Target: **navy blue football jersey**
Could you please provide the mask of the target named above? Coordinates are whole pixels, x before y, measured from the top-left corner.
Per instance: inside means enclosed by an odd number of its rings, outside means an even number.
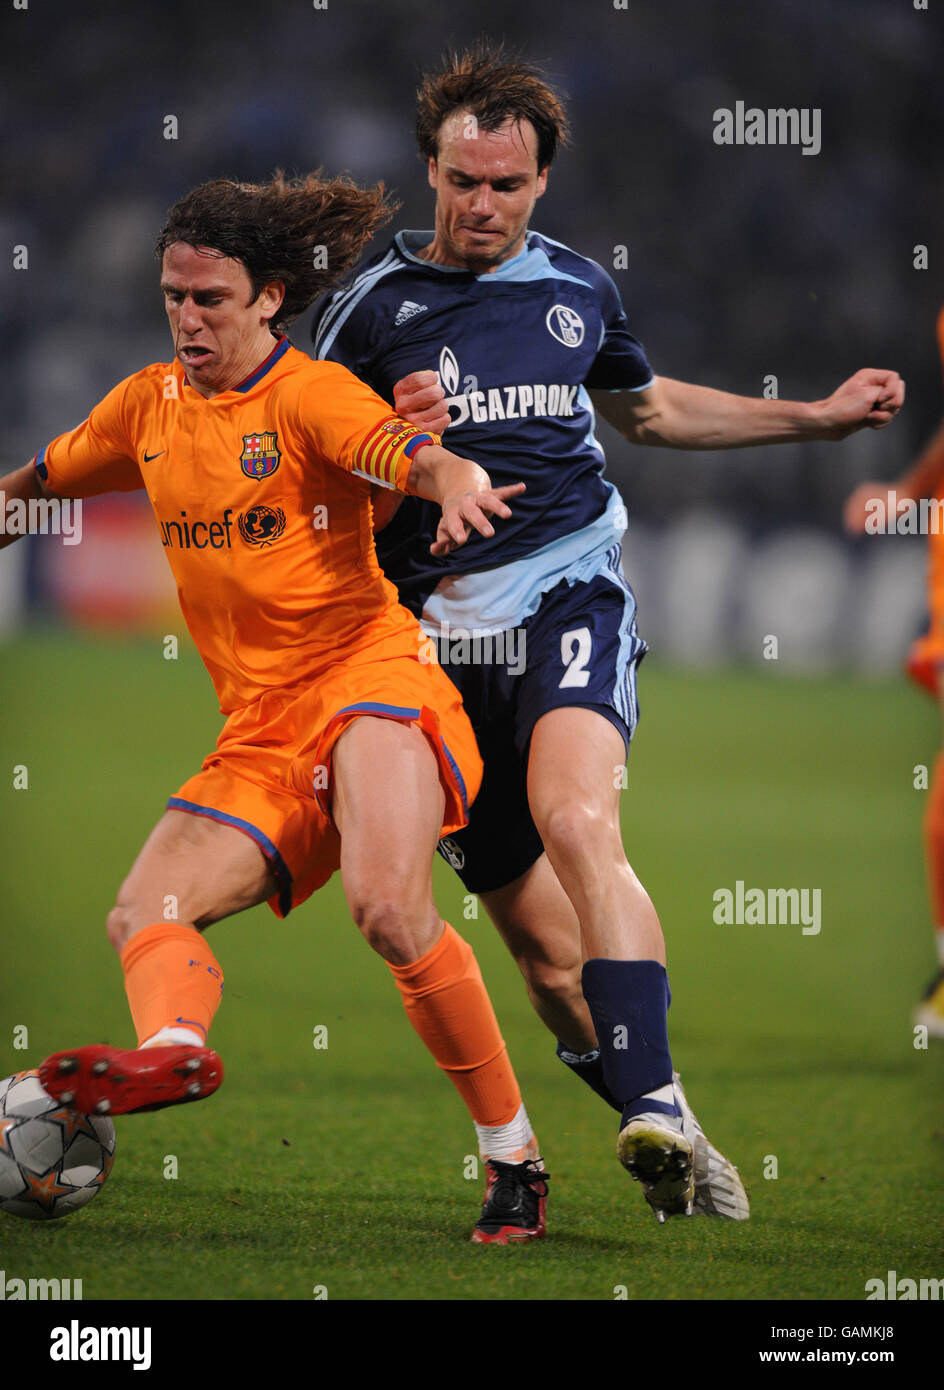
[[[514,516],[496,520],[493,538],[473,534],[466,544],[442,559],[429,555],[440,513],[434,504],[409,497],[377,539],[380,561],[408,607],[431,621],[477,619],[472,625],[507,626],[534,610],[541,594],[586,561],[578,578],[585,578],[622,533],[626,515],[611,484],[604,479],[604,454],[594,435],[594,413],[587,389],[642,390],[654,377],[641,344],[630,333],[618,292],[610,276],[595,262],[533,231],[521,252],[489,274],[431,263],[414,254],[433,240],[433,232],[401,231],[385,250],[361,265],[348,284],[318,306],[312,331],[316,357],[341,362],[392,404],[394,383],[414,370],[438,371],[451,416],[445,446],[485,468],[495,486],[524,480],[528,491],[510,501]],[[467,614],[454,605],[439,612],[431,598],[440,586],[470,597]],[[463,584],[460,577],[507,566],[499,583]]]

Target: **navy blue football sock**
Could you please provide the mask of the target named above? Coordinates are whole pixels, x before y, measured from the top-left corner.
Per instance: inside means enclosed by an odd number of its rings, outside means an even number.
[[[599,1048],[579,1055],[566,1048],[562,1042],[558,1041],[557,1048],[557,1055],[573,1073],[583,1081],[598,1095],[612,1107],[618,1111],[622,1110],[621,1104],[616,1100],[606,1084]]]
[[[583,992],[592,1017],[599,1045],[603,1076],[610,1093],[619,1102],[622,1112],[621,1127],[637,1114],[658,1111],[671,1115],[679,1113],[673,1099],[645,1099],[646,1095],[672,1083],[673,1070],[667,1035],[667,1010],[672,999],[665,968],[656,961],[616,961],[597,958],[584,963],[582,975]]]

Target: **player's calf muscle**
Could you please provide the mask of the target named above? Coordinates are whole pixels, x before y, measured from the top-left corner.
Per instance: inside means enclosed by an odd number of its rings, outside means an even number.
[[[580,979],[582,961],[571,970],[564,970],[533,959],[516,957],[516,963],[524,979],[529,996],[546,1023],[549,1017],[583,1021],[586,1011]]]
[[[563,890],[558,887],[558,899],[549,903],[539,896],[532,906],[510,899],[504,889],[481,894],[482,902],[513,957],[530,991],[546,1000],[571,996],[582,998],[580,979],[582,960],[580,945],[579,923]],[[566,922],[566,930],[559,930],[554,911]]]

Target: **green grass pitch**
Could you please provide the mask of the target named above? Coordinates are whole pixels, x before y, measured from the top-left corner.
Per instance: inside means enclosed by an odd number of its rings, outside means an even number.
[[[659,1228],[615,1158],[615,1117],[555,1060],[553,1042],[531,1012],[515,968],[486,918],[464,920],[461,886],[444,863],[435,868],[440,908],[475,945],[552,1175],[548,1238],[523,1248],[475,1248],[468,1243],[484,1184],[466,1177],[475,1139],[461,1104],[409,1028],[385,966],[362,942],[346,913],[338,879],[281,924],[263,907],[212,928],[210,938],[226,972],[226,996],[212,1036],[228,1067],[225,1087],[207,1103],[118,1121],[118,1159],[106,1189],[83,1213],[40,1226],[0,1214],[0,1262],[8,1277],[82,1277],[85,1299],[311,1299],[320,1287],[330,1299],[614,1299],[623,1287],[630,1299],[864,1299],[867,1278],[942,1276],[944,1118],[940,1115],[944,1046],[916,1049],[909,1011],[934,965],[919,835],[924,793],[913,786],[913,767],[933,762],[939,732],[933,704],[901,684],[789,680],[762,673],[679,675],[648,662],[640,680],[643,715],[624,796],[625,844],[661,915],[669,946],[672,1051],[706,1131],[738,1163],[753,1201],[750,1223],[676,1219]],[[117,886],[166,799],[213,745],[219,719],[208,680],[189,646],[167,662],[160,640],[94,641],[47,633],[0,648],[0,827],[4,846],[0,1075],[34,1065],[49,1051],[90,1041],[133,1042],[118,966],[101,928]],[[715,925],[712,893],[741,879],[749,886],[820,888],[822,932],[804,936],[798,926]],[[12,769],[27,766],[29,789],[14,790]],[[14,1026],[28,1028],[28,1049],[14,1048]],[[315,1028],[327,1028],[327,1048],[314,1047]]]

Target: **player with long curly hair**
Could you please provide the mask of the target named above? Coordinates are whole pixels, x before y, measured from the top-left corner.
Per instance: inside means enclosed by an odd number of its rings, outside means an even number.
[[[437,434],[406,422],[342,365],[312,362],[280,330],[345,273],[392,210],[382,185],[369,189],[315,175],[253,186],[220,179],[196,188],[171,209],[157,246],[175,360],[144,367],[116,386],[78,427],[51,440],[28,465],[0,481],[8,499],[85,498],[113,490],[147,490],[191,634],[212,677],[225,721],[216,748],[172,797],[118,893],[106,931],[120,958],[139,1047],[83,1047],[46,1058],[39,1075],[51,1094],[82,1111],[117,1115],[200,1099],[220,1085],[223,1065],[205,1041],[223,989],[222,970],[203,933],[214,923],[266,900],[281,918],[340,870],[350,912],[367,942],[387,961],[413,1025],[470,1110],[490,1170],[486,1203],[472,1239],[500,1243],[542,1235],[547,1176],[473,952],[435,909],[430,866],[438,839],[464,825],[481,776],[480,757],[459,697],[375,559],[369,482],[425,497],[442,508],[435,550],[445,555],[475,531],[492,536],[521,486],[492,487],[482,467],[443,449]],[[527,1211],[507,1201],[505,1171],[524,1173]]]

